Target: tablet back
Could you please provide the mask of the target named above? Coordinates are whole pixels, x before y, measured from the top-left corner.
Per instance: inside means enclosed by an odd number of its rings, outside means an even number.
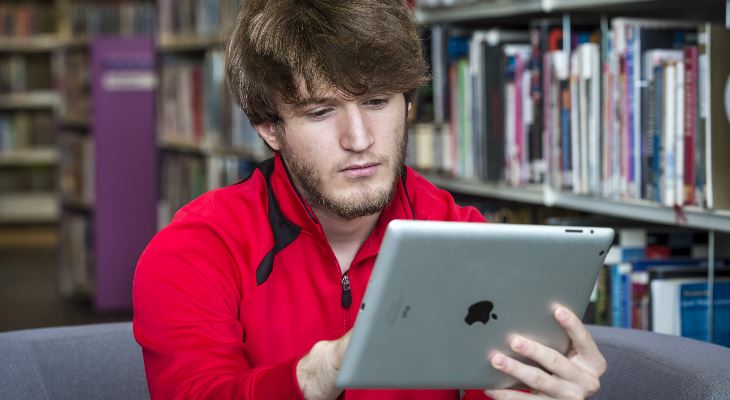
[[[613,229],[604,228],[566,227],[422,221],[393,221],[389,225],[356,321],[352,337],[337,378],[337,386],[353,388],[500,388],[512,386],[516,380],[490,367],[487,354],[496,349],[520,359],[508,346],[509,335],[517,333],[545,344],[564,353],[568,350],[569,340],[566,333],[553,318],[553,305],[560,302],[581,316],[586,308],[600,269],[613,239]]]

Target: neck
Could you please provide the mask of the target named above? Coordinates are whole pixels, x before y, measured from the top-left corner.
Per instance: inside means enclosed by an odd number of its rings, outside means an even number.
[[[318,209],[315,208],[314,211],[323,229],[328,240],[333,247],[338,246],[357,244],[357,248],[359,248],[374,228],[378,220],[380,213],[349,220],[344,219],[331,211]]]
[[[342,273],[347,272],[358,251],[372,231],[377,223],[380,213],[362,217],[352,220],[346,220],[331,212],[332,211],[313,209],[320,222],[328,242],[338,261]]]

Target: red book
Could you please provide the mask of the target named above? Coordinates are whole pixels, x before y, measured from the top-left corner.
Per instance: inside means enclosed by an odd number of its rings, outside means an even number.
[[[696,141],[698,117],[698,48],[695,46],[689,46],[684,48],[685,82],[685,86],[684,90],[685,94],[684,159],[684,204],[689,205],[695,204],[696,172],[695,168],[696,162]]]
[[[193,113],[192,117],[193,125],[193,135],[195,143],[201,143],[204,137],[204,124],[203,113],[204,113],[202,100],[204,95],[203,90],[203,81],[202,68],[199,66],[195,66],[192,70],[191,76],[192,82],[192,101]]]
[[[549,31],[548,42],[548,51],[553,51],[562,49],[562,44],[563,34],[562,29],[553,29]]]

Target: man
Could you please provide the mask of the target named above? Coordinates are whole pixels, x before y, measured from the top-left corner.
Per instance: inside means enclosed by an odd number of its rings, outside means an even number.
[[[416,29],[401,0],[251,0],[245,1],[227,49],[227,75],[234,97],[276,155],[238,184],[209,192],[181,209],[170,224],[153,239],[139,260],[134,283],[134,333],[143,350],[149,388],[153,398],[334,399],[344,393],[333,384],[388,221],[395,219],[416,219],[484,222],[476,209],[458,207],[448,193],[438,189],[403,164],[406,146],[406,116],[414,90],[428,78]],[[574,350],[566,357],[540,344],[516,336],[511,347],[544,366],[548,373],[497,353],[491,357],[492,366],[516,377],[534,390],[530,393],[502,390],[488,393],[494,399],[583,398],[596,391],[606,363],[580,320],[568,310],[559,307],[555,316],[572,338]],[[360,390],[344,392],[346,399],[456,399],[458,391]],[[482,398],[482,391],[467,391],[464,398]]]

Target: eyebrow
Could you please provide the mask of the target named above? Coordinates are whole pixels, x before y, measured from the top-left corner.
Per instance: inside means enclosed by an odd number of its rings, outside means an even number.
[[[337,99],[333,97],[311,97],[295,101],[292,105],[298,109],[302,109],[308,106],[319,104],[331,104],[336,103]]]

